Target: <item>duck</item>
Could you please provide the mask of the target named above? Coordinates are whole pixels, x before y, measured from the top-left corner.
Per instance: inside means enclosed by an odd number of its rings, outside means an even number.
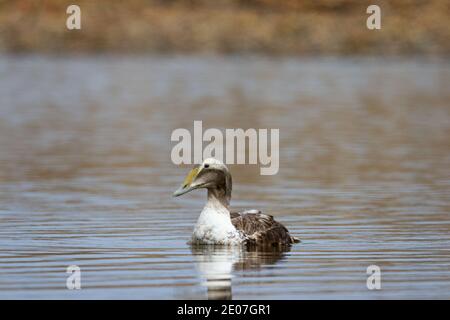
[[[177,197],[197,189],[207,189],[207,201],[195,225],[189,245],[198,245],[254,246],[263,247],[288,246],[301,241],[296,237],[292,236],[284,225],[275,220],[273,216],[255,209],[238,212],[230,212],[230,205],[232,186],[232,177],[230,171],[224,163],[214,158],[207,158],[200,165],[196,165],[187,175],[182,185],[172,194]]]

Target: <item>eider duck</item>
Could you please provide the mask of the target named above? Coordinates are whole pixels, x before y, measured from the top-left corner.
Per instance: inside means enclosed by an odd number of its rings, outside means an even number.
[[[248,210],[241,212],[230,212],[229,205],[231,197],[232,185],[232,180],[231,175],[227,167],[220,161],[213,158],[208,158],[200,165],[193,168],[189,173],[180,188],[174,192],[173,196],[179,196],[196,189],[202,188],[206,188],[208,192],[207,202],[199,217],[194,229],[190,244],[195,245],[199,244],[222,245],[273,246],[288,246],[300,240],[290,235],[288,230],[280,223],[274,220],[273,216],[265,214],[258,210]]]

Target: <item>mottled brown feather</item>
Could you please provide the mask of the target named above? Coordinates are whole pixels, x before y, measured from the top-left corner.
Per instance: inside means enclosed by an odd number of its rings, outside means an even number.
[[[242,232],[247,238],[247,244],[252,245],[265,245],[269,246],[280,245],[289,245],[300,241],[296,238],[291,236],[286,228],[280,223],[273,219],[273,216],[261,213],[235,212],[231,212],[230,215],[232,223],[238,231]]]

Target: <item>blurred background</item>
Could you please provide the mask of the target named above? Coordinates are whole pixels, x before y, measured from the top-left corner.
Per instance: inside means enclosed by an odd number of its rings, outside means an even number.
[[[348,0],[281,0],[132,0],[125,2],[100,0],[92,1],[80,0],[75,2],[63,0],[0,0],[0,51],[17,53],[23,52],[68,53],[84,52],[157,53],[252,53],[276,55],[319,54],[360,54],[383,55],[401,54],[446,55],[450,54],[450,4],[444,0],[398,0],[390,1]],[[69,32],[64,28],[66,19],[65,10],[72,2],[82,8],[82,32]],[[370,32],[365,28],[367,16],[366,9],[370,4],[378,4],[382,9],[382,32]]]
[[[232,297],[238,299],[348,298],[352,299],[411,298],[450,299],[450,1],[431,0],[359,1],[355,0],[277,1],[273,0],[63,1],[0,1],[0,298],[169,299]],[[280,170],[276,176],[259,176],[259,166],[231,165],[234,185],[232,209],[256,208],[273,215],[303,241],[286,252],[232,252],[225,250],[192,250],[186,245],[206,197],[202,191],[174,199],[170,196],[183,180],[189,166],[175,166],[170,159],[172,130],[179,128],[193,129],[194,120],[203,120],[203,128],[280,128]],[[66,290],[66,267],[74,264],[82,268],[82,290]],[[366,289],[366,268],[374,263],[382,269],[382,291]],[[81,9],[81,30],[66,30],[67,5],[76,3]],[[381,30],[366,29],[367,5],[378,4],[381,9]],[[229,279],[217,287],[213,279]]]

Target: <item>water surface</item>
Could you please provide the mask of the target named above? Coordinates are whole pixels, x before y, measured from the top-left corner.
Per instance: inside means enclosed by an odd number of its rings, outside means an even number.
[[[449,62],[418,59],[273,59],[253,57],[69,57],[3,57],[0,65],[0,298],[101,299],[195,299],[218,298],[249,299],[337,299],[450,298],[450,73]],[[257,208],[273,215],[303,241],[286,252],[248,252],[237,250],[189,247],[186,243],[205,200],[205,192],[198,191],[175,199],[170,196],[183,180],[188,168],[175,166],[170,159],[172,129],[181,128],[193,129],[193,120],[203,120],[203,128],[280,128],[280,170],[276,176],[259,176],[259,166],[230,166],[234,183],[232,205],[234,209]],[[371,291],[366,288],[366,268],[374,263],[382,269],[382,290]],[[81,269],[82,290],[66,290],[66,267],[77,264]]]

